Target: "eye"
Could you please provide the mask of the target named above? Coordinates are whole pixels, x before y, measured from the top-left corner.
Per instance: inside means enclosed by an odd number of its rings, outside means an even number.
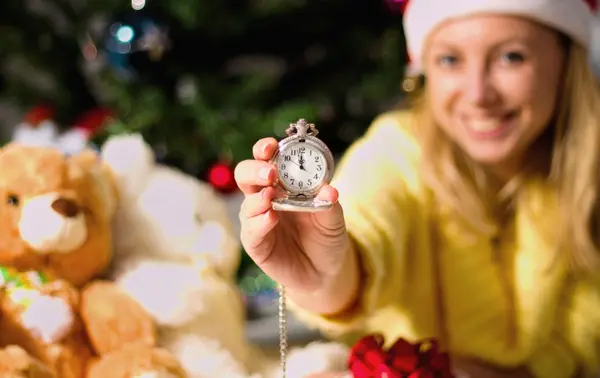
[[[501,57],[501,61],[508,64],[517,64],[522,63],[525,59],[524,55],[518,52],[510,52],[503,54]]]
[[[20,201],[18,196],[14,194],[9,194],[7,197],[7,204],[13,206],[19,206]]]
[[[437,58],[436,61],[439,66],[444,66],[449,67],[454,66],[458,63],[458,59],[456,56],[450,55],[442,55]]]

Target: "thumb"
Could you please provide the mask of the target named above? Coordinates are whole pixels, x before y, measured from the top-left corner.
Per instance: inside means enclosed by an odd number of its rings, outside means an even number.
[[[339,194],[337,190],[330,185],[327,185],[322,188],[317,196],[318,200],[333,202],[333,206],[328,210],[315,213],[315,216],[323,227],[329,230],[338,230],[345,225],[342,207],[338,202]]]

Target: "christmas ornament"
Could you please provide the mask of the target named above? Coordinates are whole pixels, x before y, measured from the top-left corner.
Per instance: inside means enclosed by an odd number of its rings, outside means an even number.
[[[54,108],[48,105],[38,105],[30,110],[25,116],[22,122],[16,126],[13,132],[12,139],[15,142],[36,146],[50,146],[54,145],[55,139],[58,134],[58,128],[53,119],[55,112]]]
[[[139,11],[132,11],[117,18],[110,24],[104,38],[103,46],[109,65],[120,77],[131,78],[150,77],[152,73],[160,69],[158,65],[170,47],[170,42],[167,28],[143,12]]]
[[[113,118],[112,112],[110,110],[103,108],[96,108],[85,113],[77,120],[72,128],[57,137],[56,142],[56,146],[67,155],[77,154],[90,145],[90,139],[94,136],[108,124]]]
[[[352,347],[348,362],[348,366],[353,378],[457,378],[452,370],[448,354],[441,352],[435,340],[429,340],[413,344],[403,339],[399,339],[387,350],[383,349],[384,339],[379,335],[370,335],[361,339]]]
[[[207,180],[217,191],[224,193],[231,193],[237,189],[237,185],[234,178],[234,170],[231,165],[223,162],[215,163],[209,170]]]

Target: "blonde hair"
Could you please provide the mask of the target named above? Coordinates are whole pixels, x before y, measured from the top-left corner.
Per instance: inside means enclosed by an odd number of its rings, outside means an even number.
[[[423,173],[437,200],[446,203],[474,228],[491,236],[495,235],[518,197],[525,192],[526,183],[534,178],[541,178],[548,185],[552,185],[557,191],[561,214],[561,223],[556,225],[556,232],[561,231],[559,249],[568,251],[570,259],[578,268],[593,269],[600,267],[600,255],[598,250],[600,235],[600,212],[599,199],[600,181],[600,91],[595,77],[589,67],[587,52],[580,46],[569,43],[566,48],[567,59],[557,111],[552,124],[531,148],[527,166],[518,177],[502,187],[496,186],[482,168],[471,161],[451,142],[435,123],[426,96],[422,90],[415,103],[415,132],[422,144],[423,162]]]

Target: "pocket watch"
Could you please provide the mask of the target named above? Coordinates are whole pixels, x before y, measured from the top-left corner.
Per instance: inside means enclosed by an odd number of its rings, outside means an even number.
[[[277,211],[316,212],[331,208],[333,204],[329,201],[321,200],[316,198],[320,189],[331,182],[334,170],[334,161],[332,153],[325,143],[316,137],[318,131],[314,124],[307,123],[303,118],[294,123],[286,130],[287,137],[279,142],[278,147],[270,162],[275,165],[278,176],[275,185],[285,196],[272,200],[272,208]]]

